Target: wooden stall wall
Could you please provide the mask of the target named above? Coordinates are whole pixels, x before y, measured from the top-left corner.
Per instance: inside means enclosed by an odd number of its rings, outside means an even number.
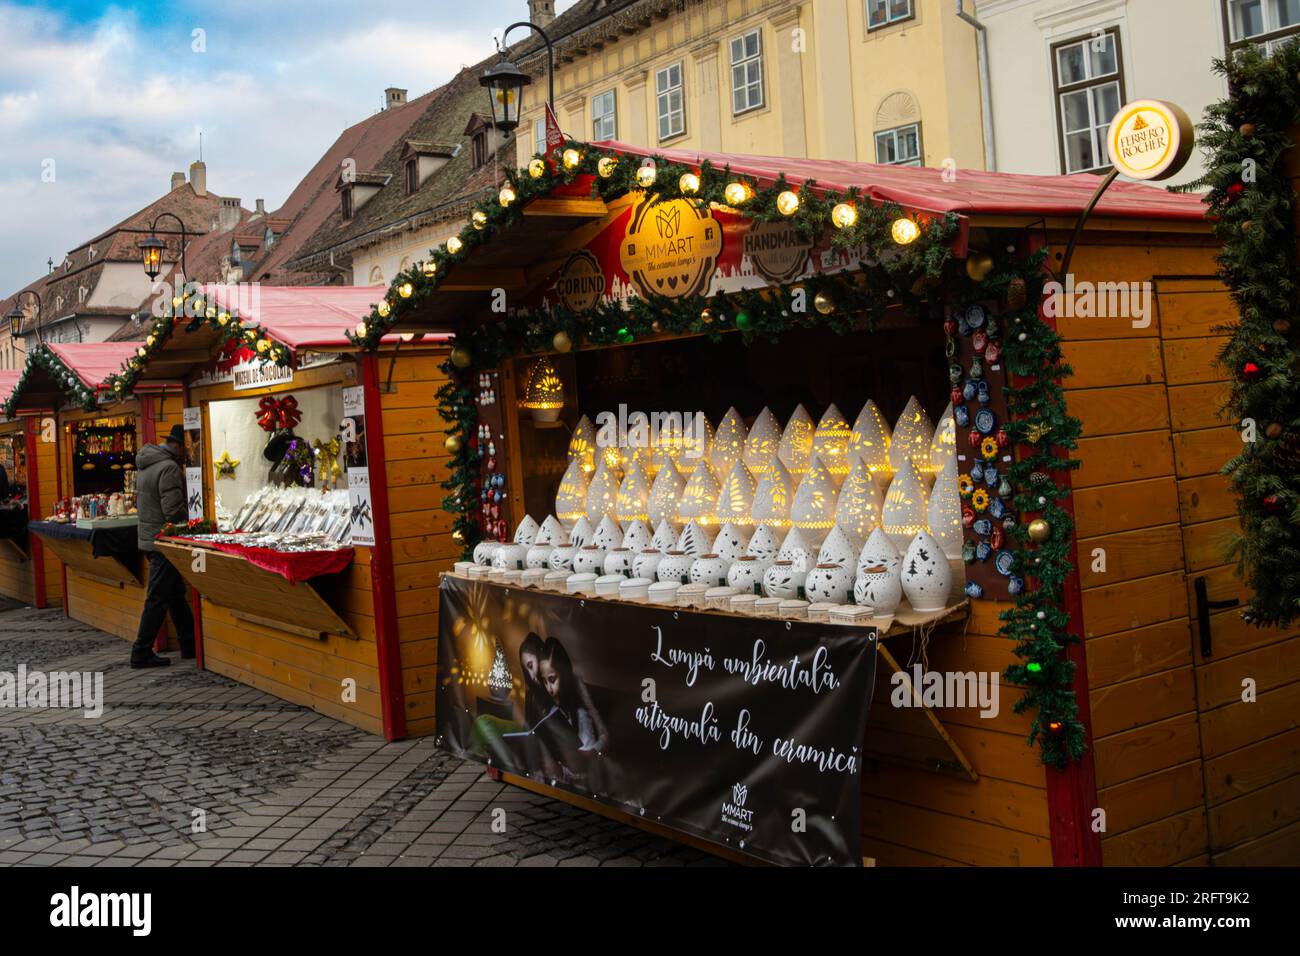
[[[39,560],[44,572],[44,606],[58,606],[62,601],[62,566],[58,559],[34,537],[29,534],[24,557],[21,550],[4,544],[0,551],[0,593],[31,605],[37,602],[36,576],[35,569]],[[25,418],[0,426],[3,435],[26,437],[26,429],[31,428],[33,441],[27,445],[35,448],[35,463],[28,462],[29,475],[34,471],[36,478],[35,488],[29,486],[30,517],[37,521],[50,511],[58,496],[57,441],[41,441],[41,419],[34,419],[29,426]]]
[[[961,773],[950,750],[926,728],[917,710],[890,706],[892,688],[883,660],[878,663],[876,688],[867,727],[868,757],[862,777],[863,854],[882,866],[1052,866],[1049,818],[1044,772],[1037,749],[1025,745],[1030,720],[1012,713],[1021,689],[1001,682],[997,717],[984,718],[976,708],[940,708],[933,712],[979,776],[974,782]],[[885,646],[906,672],[919,660],[927,671],[1001,672],[1015,660],[1012,642],[998,636],[998,615],[1009,605],[988,601],[976,601],[969,622],[937,628],[923,648],[907,638],[890,639]]]

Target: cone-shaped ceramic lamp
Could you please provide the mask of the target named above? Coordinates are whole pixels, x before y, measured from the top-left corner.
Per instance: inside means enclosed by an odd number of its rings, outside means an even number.
[[[960,495],[958,489],[958,474],[956,457],[952,455],[937,476],[930,497],[927,510],[927,519],[930,533],[939,543],[948,558],[960,558],[962,553],[963,537],[961,521]]]
[[[629,466],[616,495],[615,508],[615,515],[620,523],[625,527],[633,521],[645,521],[648,517],[647,507],[651,489],[651,485],[639,460],[633,460]]]
[[[534,545],[544,545],[557,546],[563,544],[567,537],[567,533],[554,515],[548,515],[542,523],[533,541]]]
[[[820,459],[837,486],[850,471],[850,463],[848,454],[850,431],[849,425],[836,405],[832,403],[824,413],[814,432],[811,453]]]
[[[596,446],[596,434],[594,426],[588,417],[584,414],[579,420],[573,431],[568,450],[568,458],[570,462],[576,460],[580,461],[584,473],[588,475],[593,472],[595,467],[594,458]]]
[[[697,467],[686,484],[679,499],[677,516],[679,524],[695,520],[702,525],[710,526],[716,524],[715,514],[717,505],[718,489],[710,467],[706,464],[702,467]]]
[[[555,499],[555,515],[564,525],[566,529],[571,529],[575,521],[586,514],[587,503],[588,477],[585,467],[584,460],[580,455],[570,459],[569,464],[561,480]]]
[[[931,472],[941,474],[951,460],[955,467],[956,455],[956,426],[954,417],[953,404],[950,402],[938,422],[930,446],[929,463]]]
[[[755,420],[749,431],[745,446],[744,463],[752,475],[759,476],[765,474],[772,462],[776,460],[781,438],[781,430],[779,422],[768,408],[764,407]]]
[[[720,487],[715,515],[718,525],[733,524],[747,535],[752,532],[753,525],[752,510],[755,487],[754,480],[743,461],[736,460]]]
[[[657,529],[662,521],[667,521],[674,527],[677,523],[677,512],[679,499],[686,484],[672,461],[668,461],[656,477],[652,486],[647,506],[648,521]]]
[[[614,515],[618,484],[618,479],[606,461],[600,460],[589,484],[586,499],[586,515],[593,526],[598,526],[604,517]]]
[[[891,429],[873,400],[868,400],[855,421],[849,440],[850,455],[862,458],[878,484],[886,486],[892,474],[889,462],[889,450],[891,442]]]
[[[934,428],[928,416],[916,397],[912,396],[908,401],[893,430],[890,444],[889,457],[890,468],[896,476],[902,468],[903,461],[910,457],[916,464],[918,469],[924,472],[929,470],[930,446],[934,436]]]
[[[905,460],[891,482],[883,504],[882,527],[900,551],[905,551],[914,536],[926,527],[929,503],[925,485],[918,471],[909,460]]]
[[[837,501],[835,521],[852,539],[856,548],[860,549],[869,535],[882,522],[883,496],[865,460],[860,457],[855,457],[850,471],[841,486]]]
[[[633,451],[631,458],[632,463],[639,464],[648,482],[652,482],[657,474],[661,467],[661,460],[657,455],[657,450],[655,446],[648,444],[636,447]]]
[[[802,405],[798,405],[793,412],[784,429],[778,451],[778,457],[792,477],[798,479],[807,470],[815,427],[808,413]]]
[[[790,512],[794,496],[795,482],[779,459],[774,459],[768,471],[763,474],[756,489],[752,509],[752,517],[755,525],[765,524],[774,529],[784,530],[790,527]]]
[[[597,448],[597,464],[604,463],[611,471],[617,479],[621,479],[622,475],[630,460],[631,449],[617,444],[610,444]]]
[[[794,527],[799,529],[803,537],[811,547],[818,548],[833,525],[836,505],[836,489],[829,472],[818,456],[814,455],[809,460],[808,467],[796,490],[791,509],[791,520]]]
[[[718,425],[714,434],[709,456],[716,480],[721,482],[729,475],[734,464],[743,458],[747,433],[743,420],[733,406],[726,413]]]
[[[714,434],[712,426],[704,412],[697,412],[692,415],[688,426],[685,422],[679,446],[673,459],[681,475],[688,477],[694,473],[698,465],[702,463],[707,465]]]

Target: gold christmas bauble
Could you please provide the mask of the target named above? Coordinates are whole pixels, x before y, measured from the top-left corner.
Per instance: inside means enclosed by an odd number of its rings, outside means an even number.
[[[452,455],[458,454],[462,447],[462,443],[461,438],[457,435],[454,434],[447,436],[444,442],[444,448]]]
[[[472,355],[469,349],[463,346],[456,346],[451,350],[450,359],[455,367],[463,369],[468,367],[472,362]]]
[[[825,293],[819,292],[814,298],[814,307],[819,314],[826,315],[831,315],[835,310],[835,304],[833,299]]]
[[[1032,542],[1041,544],[1049,538],[1052,530],[1050,524],[1045,520],[1040,517],[1031,521],[1027,528],[1028,534]]]
[[[1265,434],[1268,439],[1273,440],[1280,438],[1283,433],[1284,429],[1282,424],[1278,422],[1270,422],[1265,429]]]
[[[973,253],[966,261],[965,267],[969,278],[975,282],[982,282],[994,268],[994,259],[986,253]]]
[[[459,529],[454,529],[451,535],[453,542],[459,545],[463,545],[465,542],[465,534]]]
[[[714,314],[712,310],[708,308],[706,308],[700,312],[700,320],[702,324],[709,325],[713,323],[714,319]]]
[[[566,353],[572,349],[572,340],[566,331],[559,331],[553,337],[552,343],[555,352]]]
[[[1289,333],[1291,329],[1291,323],[1288,319],[1278,319],[1273,322],[1273,328],[1276,333],[1284,335]]]

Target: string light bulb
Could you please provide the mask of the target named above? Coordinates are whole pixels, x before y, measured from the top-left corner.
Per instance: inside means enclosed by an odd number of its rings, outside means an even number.
[[[636,177],[638,185],[643,189],[647,189],[654,185],[657,177],[657,170],[653,163],[648,163],[639,167],[637,171]]]
[[[446,249],[448,253],[454,255],[459,253],[463,247],[462,241],[456,236],[451,236],[446,243]]]
[[[403,298],[410,298],[413,293],[413,287],[411,283],[407,282],[399,286],[398,293]]]
[[[380,301],[377,307],[377,311],[380,317],[384,318],[388,317],[391,311],[391,307],[388,301],[386,299]]]
[[[517,194],[511,185],[506,184],[501,187],[498,196],[499,202],[502,207],[509,207],[517,198]]]
[[[698,176],[693,173],[689,172],[684,174],[680,177],[679,184],[680,191],[685,194],[693,194],[698,192],[700,188],[700,181]]]
[[[476,230],[482,230],[486,226],[488,219],[486,214],[480,210],[475,210],[472,214],[471,219],[471,223]]]
[[[577,149],[571,148],[566,148],[562,154],[562,160],[563,164],[566,168],[571,170],[577,167],[581,161],[581,154]]]
[[[856,209],[851,203],[840,203],[833,207],[831,216],[833,224],[840,229],[851,227],[856,224],[858,217]]]
[[[739,181],[735,181],[728,184],[725,188],[724,193],[724,197],[727,203],[733,207],[741,205],[748,201],[752,196],[752,190],[746,183]]]
[[[891,235],[894,242],[900,245],[908,245],[915,241],[920,236],[920,228],[914,220],[904,217],[900,217],[891,223]]]
[[[427,260],[422,263],[421,268],[423,274],[427,277],[431,277],[435,275],[437,271],[437,265],[435,261],[431,260]]]
[[[531,178],[538,179],[544,175],[546,168],[544,161],[540,158],[533,158],[528,165],[528,172]]]
[[[777,198],[776,203],[779,212],[783,215],[790,216],[797,212],[800,206],[800,200],[797,194],[789,189],[780,193]]]
[[[609,179],[612,176],[617,166],[617,160],[613,157],[607,156],[602,158],[598,161],[597,170],[601,178]]]

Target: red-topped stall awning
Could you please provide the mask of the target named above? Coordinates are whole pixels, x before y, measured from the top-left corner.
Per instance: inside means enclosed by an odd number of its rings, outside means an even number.
[[[55,410],[70,402],[92,408],[101,394],[110,391],[109,379],[120,371],[136,353],[140,343],[122,342],[96,343],[52,343],[35,346],[29,350],[24,368],[4,407],[12,413]],[[155,388],[178,387],[179,383],[174,380],[151,383]]]
[[[324,286],[294,287],[209,284],[202,288],[203,296],[221,308],[238,313],[245,325],[260,325],[275,339],[295,352],[304,349],[333,349],[351,345],[346,335],[385,297],[387,286]],[[390,336],[391,342],[398,342],[398,336]]]
[[[51,343],[46,346],[87,388],[98,389],[109,376],[117,373],[136,353],[138,343],[124,342],[104,342],[100,343]]]
[[[20,369],[0,369],[0,406],[7,402],[19,382],[22,374]]]

